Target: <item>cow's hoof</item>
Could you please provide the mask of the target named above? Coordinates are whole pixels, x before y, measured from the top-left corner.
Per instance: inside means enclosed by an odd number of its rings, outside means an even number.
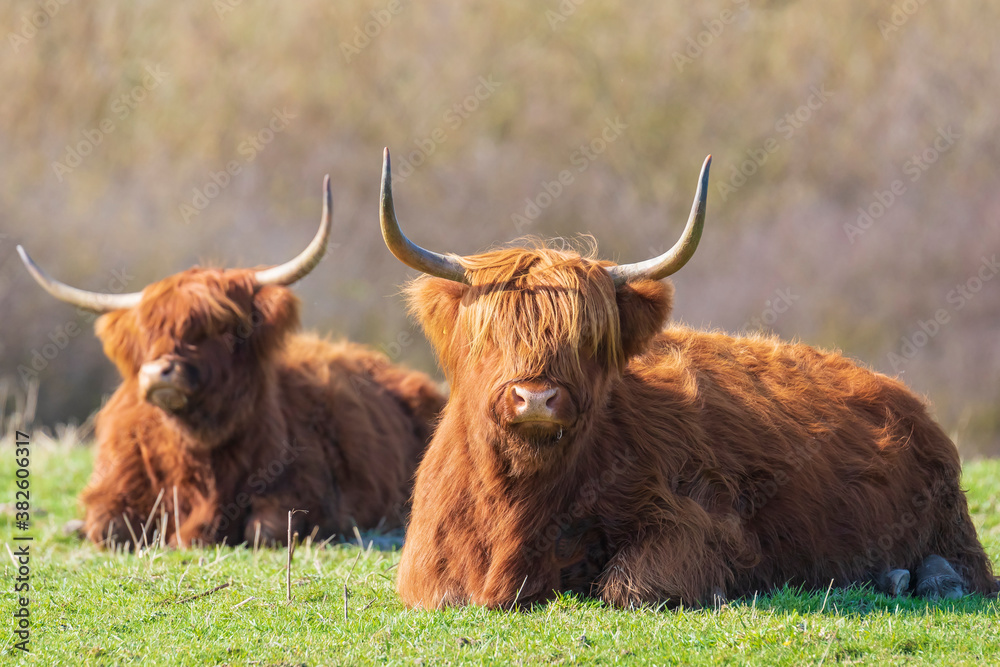
[[[887,595],[894,596],[900,596],[904,594],[908,591],[910,585],[911,577],[909,570],[903,569],[894,569],[885,573],[880,577],[879,584],[880,589]]]
[[[929,555],[916,570],[916,581],[915,594],[931,600],[956,600],[962,598],[966,593],[963,580],[945,559],[937,555]]]

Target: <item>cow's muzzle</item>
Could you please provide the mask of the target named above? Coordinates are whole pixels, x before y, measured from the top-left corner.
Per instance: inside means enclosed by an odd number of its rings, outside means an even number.
[[[165,357],[143,364],[140,369],[138,376],[140,393],[147,402],[171,413],[177,413],[186,407],[193,389],[189,372],[187,372],[183,362],[175,358]]]
[[[535,437],[554,436],[555,441],[560,438],[565,429],[572,425],[575,419],[572,403],[565,389],[544,381],[523,381],[509,385],[504,396],[504,410],[507,423],[511,429]]]

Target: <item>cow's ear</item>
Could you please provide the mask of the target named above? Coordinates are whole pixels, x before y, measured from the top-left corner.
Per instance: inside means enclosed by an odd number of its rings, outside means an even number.
[[[427,338],[435,350],[442,365],[447,369],[455,365],[452,357],[460,304],[468,289],[466,285],[452,281],[428,276],[421,276],[410,283],[405,289],[409,312],[419,321]]]
[[[285,335],[299,327],[299,300],[288,288],[276,285],[266,285],[259,288],[254,295],[253,329],[250,338],[254,348],[260,353],[271,349],[281,342]]]
[[[96,320],[95,327],[96,334],[101,341],[106,356],[114,362],[124,379],[136,375],[143,360],[143,356],[139,330],[134,309],[112,311],[101,316]]]
[[[616,290],[623,349],[626,359],[642,353],[647,347],[654,336],[662,330],[672,310],[673,298],[673,284],[658,281],[644,280],[622,285]]]

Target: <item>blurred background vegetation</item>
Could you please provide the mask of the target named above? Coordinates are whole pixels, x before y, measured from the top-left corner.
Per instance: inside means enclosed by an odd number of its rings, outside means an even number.
[[[321,266],[297,286],[307,326],[381,347],[397,360],[433,372],[432,353],[403,311],[398,286],[412,273],[388,255],[377,231],[377,200],[382,146],[393,149],[397,212],[412,239],[435,250],[470,253],[523,236],[595,235],[603,258],[640,260],[671,245],[681,231],[703,157],[714,154],[707,231],[695,259],[676,276],[675,318],[698,328],[762,329],[844,352],[924,393],[966,456],[1000,453],[1000,280],[991,259],[1000,249],[1000,115],[998,109],[1000,4],[907,1],[826,3],[711,0],[695,4],[593,0],[518,3],[389,1],[272,3],[232,0],[189,2],[46,0],[0,4],[4,43],[0,47],[0,368],[8,410],[26,394],[25,368],[38,370],[37,424],[83,421],[119,381],[93,335],[90,319],[51,299],[32,282],[14,252],[19,242],[54,276],[83,288],[132,290],[197,263],[235,266],[279,263],[299,252],[316,230],[323,173],[331,173],[335,205],[334,242]],[[555,186],[564,169],[573,182]]]

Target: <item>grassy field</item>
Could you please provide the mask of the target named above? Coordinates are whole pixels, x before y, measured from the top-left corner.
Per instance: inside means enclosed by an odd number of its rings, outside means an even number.
[[[735,601],[719,610],[617,611],[590,600],[566,597],[528,613],[505,613],[473,607],[443,612],[407,611],[393,592],[398,552],[353,546],[300,545],[292,567],[292,603],[285,602],[285,552],[236,548],[175,551],[154,549],[139,556],[108,553],[63,534],[62,525],[80,514],[75,500],[89,473],[92,453],[87,447],[35,444],[31,462],[33,508],[31,654],[25,657],[8,649],[15,641],[11,625],[12,593],[4,594],[1,664],[78,665],[203,665],[452,664],[834,664],[1000,664],[1000,601],[969,597],[957,604],[929,604],[918,600],[889,598],[863,590],[834,590],[827,596],[787,589],[755,600]],[[1000,560],[1000,460],[968,464],[964,481],[981,536],[995,562]],[[14,450],[3,446],[0,473],[13,500]],[[0,530],[7,545],[15,549],[12,507],[4,504]],[[8,592],[15,576],[11,558],[5,556],[3,570]]]

